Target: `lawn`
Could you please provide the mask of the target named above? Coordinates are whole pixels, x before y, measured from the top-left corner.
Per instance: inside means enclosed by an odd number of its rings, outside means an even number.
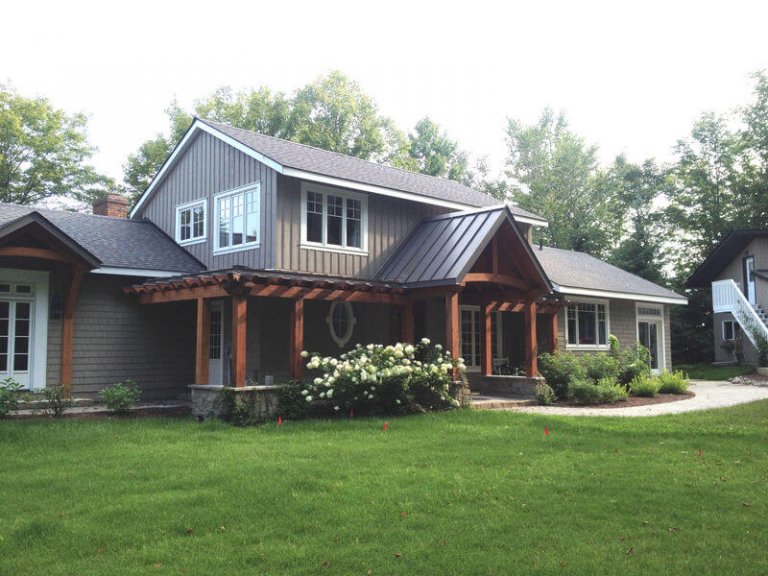
[[[755,372],[755,367],[748,365],[726,365],[714,366],[710,364],[697,364],[693,365],[674,365],[674,371],[681,370],[693,379],[714,380],[721,381],[728,380],[736,376],[748,375]]]
[[[385,432],[379,419],[311,421],[246,429],[180,419],[0,422],[0,491],[0,575],[316,574],[501,574],[768,574],[768,401],[717,411],[656,418],[560,418],[502,412],[461,411],[391,419]]]

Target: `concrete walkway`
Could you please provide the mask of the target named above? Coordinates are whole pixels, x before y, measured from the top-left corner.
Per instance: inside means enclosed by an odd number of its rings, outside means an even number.
[[[527,406],[511,406],[499,409],[522,412],[551,415],[604,416],[653,416],[667,414],[673,414],[717,408],[747,403],[768,398],[768,387],[723,381],[692,380],[690,390],[694,392],[695,396],[689,399],[665,403],[622,408],[585,408],[563,407]]]

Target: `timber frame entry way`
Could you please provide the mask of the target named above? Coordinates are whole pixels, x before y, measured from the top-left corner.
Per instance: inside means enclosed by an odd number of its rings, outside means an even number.
[[[525,367],[528,375],[537,375],[537,314],[551,314],[551,320],[548,327],[550,348],[557,349],[557,314],[564,303],[551,299],[548,291],[520,285],[514,278],[514,286],[498,274],[472,273],[459,285],[422,288],[409,288],[391,283],[346,279],[332,279],[280,272],[260,271],[237,267],[232,269],[151,281],[126,287],[123,292],[138,296],[140,303],[149,305],[185,301],[196,301],[196,323],[195,384],[204,385],[209,383],[209,365],[210,304],[213,298],[230,298],[232,305],[232,357],[231,386],[246,387],[246,344],[248,299],[254,297],[291,299],[289,368],[293,378],[301,380],[303,373],[302,352],[304,348],[304,303],[308,300],[340,301],[354,303],[385,304],[397,307],[400,315],[399,336],[402,341],[414,342],[414,305],[427,298],[442,298],[444,303],[445,329],[444,345],[458,357],[460,353],[460,294],[464,303],[480,304],[482,333],[481,350],[481,371],[483,375],[492,375],[491,318],[495,311],[522,312],[525,318]]]

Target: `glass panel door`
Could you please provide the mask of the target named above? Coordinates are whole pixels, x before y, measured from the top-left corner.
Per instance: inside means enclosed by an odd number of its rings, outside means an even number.
[[[648,349],[650,354],[650,366],[652,371],[658,371],[660,366],[660,341],[659,334],[661,327],[660,322],[648,321],[640,321],[638,324],[638,329],[639,343]]]
[[[29,301],[4,300],[0,302],[0,379],[11,378],[26,388],[29,387],[30,378],[32,307]]]
[[[209,384],[214,385],[223,385],[223,362],[222,358],[223,342],[223,307],[221,302],[212,302],[210,309],[209,359]]]

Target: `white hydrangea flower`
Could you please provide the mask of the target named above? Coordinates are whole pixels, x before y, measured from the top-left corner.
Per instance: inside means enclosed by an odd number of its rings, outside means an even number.
[[[341,410],[340,409],[340,407],[338,406],[334,406],[334,410],[337,411]]]
[[[325,399],[325,394],[326,393],[322,392],[319,394],[319,398],[323,399],[324,397]]]
[[[301,393],[303,396],[307,396],[309,394],[308,390],[305,389],[301,391]]]
[[[440,344],[436,344],[434,347],[435,350],[439,352],[440,351],[442,350],[442,345]]]
[[[374,395],[372,394],[371,394],[367,397],[371,400],[375,399],[374,398]]]
[[[422,338],[420,342],[421,342],[422,345],[426,346],[430,344],[431,342],[429,338]]]
[[[314,384],[318,386],[322,384],[323,383],[323,379],[319,377],[318,377],[314,379]]]
[[[310,354],[306,351],[302,351],[300,355],[303,358],[307,358],[309,355]]]
[[[308,402],[312,402],[313,399],[312,396],[306,396],[306,401]]]
[[[407,355],[411,355],[413,354],[415,350],[413,346],[409,344],[404,347],[404,351]]]
[[[368,344],[366,347],[367,350],[369,351],[373,351],[374,349],[374,345],[372,344]]]

